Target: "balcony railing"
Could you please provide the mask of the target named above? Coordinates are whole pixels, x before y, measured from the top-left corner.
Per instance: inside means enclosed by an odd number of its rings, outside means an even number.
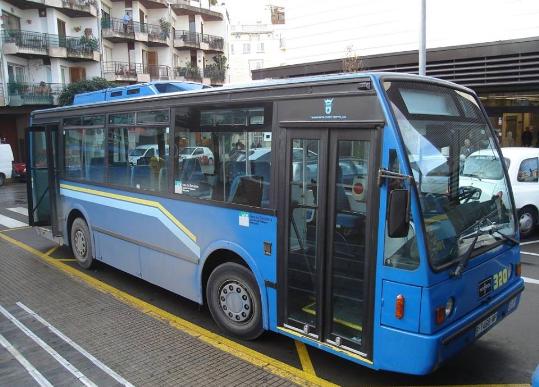
[[[14,106],[29,105],[51,105],[55,104],[55,96],[59,94],[63,89],[63,85],[58,83],[48,83],[42,82],[37,84],[35,83],[29,83],[11,82],[7,84],[9,100],[9,104]]]
[[[9,43],[14,43],[17,47],[39,54],[47,55],[49,48],[66,48],[67,52],[67,56],[92,56],[94,51],[99,51],[99,44],[97,39],[93,37],[82,36],[80,37],[62,36],[51,34],[33,32],[16,30],[2,30],[2,40],[4,44]]]
[[[96,9],[97,9],[97,1],[95,0],[62,0],[62,4],[64,8],[69,8],[82,11],[87,11],[89,12],[92,7]]]
[[[148,34],[148,39],[151,41],[158,41],[166,44],[167,40],[167,39],[170,35],[170,31],[167,31],[160,26],[158,25],[148,24],[144,24],[146,25],[143,25]]]
[[[106,17],[101,19],[101,26],[103,30],[109,30],[122,35],[131,36],[135,33],[147,33],[147,24],[134,21],[125,21],[119,18]]]
[[[193,32],[186,30],[176,30],[175,33],[174,38],[183,41],[185,44],[190,46],[199,48],[202,40],[202,38],[201,34],[197,32]]]
[[[224,83],[225,79],[226,71],[227,70],[218,68],[216,65],[209,65],[204,67],[204,77],[209,78],[210,78],[212,84],[220,84]]]
[[[163,65],[152,65],[151,64],[143,66],[147,71],[150,75],[151,80],[169,80],[171,75],[171,69],[169,66]]]
[[[224,44],[224,40],[222,37],[206,34],[202,34],[197,32],[193,32],[185,30],[176,30],[174,38],[183,41],[187,45],[194,47],[200,48],[202,43],[208,44],[209,48],[213,50],[223,50]]]
[[[135,78],[139,75],[148,73],[148,69],[141,63],[132,63],[116,61],[112,61],[108,62],[103,62],[103,72],[106,74],[113,74],[120,77],[127,78]]]
[[[221,37],[207,34],[203,34],[202,36],[202,40],[204,43],[208,43],[210,49],[219,50],[223,51],[224,45],[224,39]]]
[[[174,70],[174,74],[176,78],[182,77],[186,80],[200,82],[202,81],[202,75],[201,71],[198,67],[194,66],[187,66],[185,67],[176,67]]]

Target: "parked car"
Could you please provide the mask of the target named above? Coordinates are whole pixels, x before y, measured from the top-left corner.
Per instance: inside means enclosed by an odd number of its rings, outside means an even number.
[[[26,163],[24,162],[13,162],[12,174],[12,178],[21,180],[22,181],[26,180]]]
[[[13,166],[12,164],[14,160],[13,154],[10,144],[0,144],[0,186],[4,185],[7,179],[12,179],[12,172]]]
[[[520,235],[524,237],[531,234],[539,222],[539,148],[509,147],[501,149],[504,161],[508,169],[508,173],[513,192],[520,229]],[[490,197],[502,190],[499,184],[503,184],[502,175],[497,167],[498,160],[492,150],[481,150],[473,153],[466,159],[460,178],[460,186],[471,186],[481,189],[481,196]],[[510,198],[501,198],[505,201]]]
[[[152,157],[157,156],[159,148],[157,144],[148,144],[144,145],[140,145],[131,150],[128,157],[130,165],[135,165],[139,164],[139,159],[143,159],[148,160]],[[169,150],[167,145],[165,148],[165,153],[167,156]]]

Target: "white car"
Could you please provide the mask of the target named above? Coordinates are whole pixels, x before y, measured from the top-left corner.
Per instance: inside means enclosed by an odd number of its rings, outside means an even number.
[[[517,210],[521,236],[528,236],[535,228],[539,220],[539,148],[515,147],[501,148],[504,160],[508,169],[508,173],[513,192],[515,204]],[[473,186],[481,189],[483,195],[490,197],[499,191],[503,191],[503,176],[497,166],[498,161],[492,150],[482,150],[472,153],[466,160],[460,178],[460,186]],[[509,200],[509,198],[502,198],[502,200]]]
[[[0,187],[5,183],[6,179],[10,179],[12,176],[13,163],[14,159],[12,150],[10,144],[0,144]]]
[[[145,145],[140,145],[130,151],[128,158],[131,165],[137,165],[139,159],[143,158],[150,158],[156,156],[158,153],[158,149],[159,149],[157,144],[149,144]],[[168,155],[168,146],[166,146],[165,151],[166,155]]]

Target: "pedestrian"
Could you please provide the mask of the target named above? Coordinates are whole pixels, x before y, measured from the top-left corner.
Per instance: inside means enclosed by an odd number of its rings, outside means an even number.
[[[131,22],[131,17],[128,11],[126,10],[124,15],[123,18],[123,25],[124,33],[127,33]]]
[[[526,147],[530,147],[532,145],[533,135],[531,131],[529,126],[527,127],[526,127],[521,136],[522,146]]]

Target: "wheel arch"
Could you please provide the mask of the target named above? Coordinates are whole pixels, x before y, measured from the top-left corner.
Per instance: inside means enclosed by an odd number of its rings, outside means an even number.
[[[220,265],[227,262],[232,262],[237,263],[249,269],[253,274],[258,285],[261,298],[262,308],[262,319],[264,330],[269,330],[269,310],[268,299],[263,277],[259,271],[253,258],[247,251],[237,244],[223,241],[219,241],[214,243],[207,248],[201,256],[201,264],[200,262],[197,282],[200,287],[201,303],[206,303],[206,287],[209,276],[214,269]]]
[[[92,245],[92,250],[95,255],[96,248],[93,234],[91,224],[89,220],[90,219],[88,214],[83,207],[79,205],[75,205],[70,209],[66,218],[65,227],[65,232],[66,232],[64,240],[66,240],[69,247],[71,247],[71,228],[74,220],[78,217],[83,218],[87,224],[89,229],[91,238],[90,238]]]

